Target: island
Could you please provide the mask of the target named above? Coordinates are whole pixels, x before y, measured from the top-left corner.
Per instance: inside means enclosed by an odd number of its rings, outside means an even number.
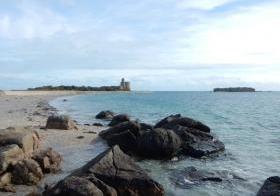
[[[212,91],[217,92],[255,92],[255,89],[250,87],[231,87],[227,88],[214,88],[214,90]]]
[[[67,86],[63,85],[57,86],[50,86],[52,85],[46,86],[31,88],[26,89],[29,91],[129,91],[131,90],[130,86],[130,82],[124,80],[126,79],[122,78],[122,79],[119,86],[103,86],[99,87],[85,86],[73,86],[75,85]]]

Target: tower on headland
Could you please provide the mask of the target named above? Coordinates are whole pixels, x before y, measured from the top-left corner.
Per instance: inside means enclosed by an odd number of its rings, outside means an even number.
[[[124,80],[126,79],[122,78],[120,85],[120,90],[126,91],[130,91],[131,90],[130,87],[130,82]]]

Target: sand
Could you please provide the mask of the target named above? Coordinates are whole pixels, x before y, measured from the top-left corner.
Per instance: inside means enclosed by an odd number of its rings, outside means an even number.
[[[6,91],[4,95],[0,95],[0,128],[30,126],[39,133],[41,139],[40,144],[41,142],[40,148],[45,149],[43,148],[51,147],[60,153],[64,158],[64,162],[62,170],[64,170],[64,175],[70,172],[76,167],[81,165],[81,163],[76,164],[72,164],[72,160],[79,156],[79,152],[91,149],[92,144],[97,143],[98,133],[106,127],[98,127],[94,126],[78,125],[78,130],[46,130],[42,128],[46,125],[46,123],[48,116],[57,113],[56,109],[49,106],[48,102],[60,96],[73,96],[82,92],[70,91]],[[16,186],[18,194],[4,193],[0,193],[0,195],[23,195],[36,187]],[[51,177],[51,183],[56,181]],[[77,137],[82,136],[81,140]]]

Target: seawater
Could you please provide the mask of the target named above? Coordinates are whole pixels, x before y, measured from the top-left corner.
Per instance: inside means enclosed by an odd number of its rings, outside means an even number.
[[[51,105],[59,109],[61,113],[67,114],[82,123],[91,123],[96,122],[95,115],[102,110],[111,110],[117,113],[127,113],[133,118],[149,123],[154,123],[168,115],[180,113],[183,115],[199,120],[211,127],[212,132],[226,145],[226,151],[218,157],[209,159],[200,160],[187,157],[178,161],[142,161],[138,162],[154,179],[163,185],[168,195],[213,196],[251,196],[255,195],[265,179],[271,176],[280,175],[280,92],[233,93],[193,92],[131,92],[129,93],[103,93],[91,95],[82,95],[65,98],[69,101],[63,102],[63,98],[59,98],[51,102]],[[174,171],[182,169],[189,166],[193,166],[199,169],[205,169],[211,171],[220,171],[229,175],[229,179],[219,183],[205,183],[186,188],[178,186],[170,179]],[[238,176],[243,179],[230,179],[233,175]]]

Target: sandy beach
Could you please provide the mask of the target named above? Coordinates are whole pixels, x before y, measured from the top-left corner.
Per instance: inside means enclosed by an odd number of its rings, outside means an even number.
[[[5,94],[0,96],[0,130],[9,127],[21,127],[30,126],[39,133],[40,139],[40,148],[44,149],[50,147],[59,152],[67,163],[62,165],[66,167],[61,169],[66,171],[61,175],[65,175],[77,166],[68,162],[75,157],[75,152],[79,152],[79,150],[91,148],[92,145],[95,141],[99,132],[104,128],[95,126],[77,125],[78,130],[47,130],[43,129],[49,116],[56,113],[56,109],[48,105],[49,101],[61,96],[71,96],[81,94],[81,92],[70,91],[66,92],[56,91],[45,91],[41,92],[35,91],[6,91]],[[36,187],[16,186],[17,193],[0,193],[0,195],[24,195],[29,192],[36,189]],[[54,178],[47,176],[50,180],[47,182],[55,182]],[[41,187],[44,186],[45,180],[42,180]],[[70,150],[74,153],[69,153]]]

